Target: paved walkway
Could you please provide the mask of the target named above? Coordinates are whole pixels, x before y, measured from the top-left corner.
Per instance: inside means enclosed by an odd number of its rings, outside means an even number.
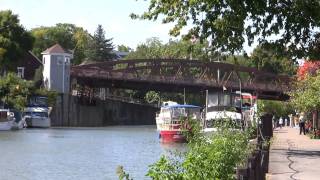
[[[314,140],[304,135],[299,135],[299,129],[295,128],[286,127],[281,129],[278,128],[274,130],[274,135],[273,142],[271,146],[269,164],[269,174],[267,175],[268,179],[275,180],[320,180],[320,140]]]

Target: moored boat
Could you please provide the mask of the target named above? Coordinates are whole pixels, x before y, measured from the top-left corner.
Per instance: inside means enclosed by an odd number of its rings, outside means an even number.
[[[249,93],[245,93],[238,91],[232,93],[220,92],[214,92],[207,95],[206,109],[205,116],[204,127],[203,132],[212,132],[216,131],[215,124],[217,120],[231,121],[236,125],[241,128],[245,128],[253,125],[251,124],[256,123],[254,119],[257,106],[255,100],[257,96],[253,96]]]
[[[25,127],[25,122],[21,115],[20,111],[9,109],[0,109],[0,130],[16,130],[21,129]]]
[[[0,109],[0,130],[11,130],[11,129],[13,125],[15,120],[14,115],[14,113],[10,112],[9,109]]]
[[[24,114],[24,118],[27,124],[27,127],[36,127],[49,128],[51,125],[51,121],[49,115],[49,108],[47,104],[47,97],[41,96],[33,96],[31,97],[30,97],[28,105],[25,109]]]
[[[161,140],[161,142],[186,142],[186,138],[183,132],[187,130],[188,129],[182,126],[186,125],[184,120],[191,119],[195,119],[200,121],[201,117],[201,112],[200,114],[201,107],[193,105],[185,105],[187,104],[182,105],[175,102],[169,101],[164,103],[164,104],[161,108],[160,113],[157,114],[156,117],[157,130],[159,131],[159,135]]]

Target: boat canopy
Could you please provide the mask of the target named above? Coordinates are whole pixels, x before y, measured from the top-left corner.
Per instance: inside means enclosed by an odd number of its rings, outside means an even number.
[[[169,108],[167,109],[174,108],[202,108],[199,106],[185,104],[183,105],[179,104],[175,104],[173,105],[162,106],[162,108]]]

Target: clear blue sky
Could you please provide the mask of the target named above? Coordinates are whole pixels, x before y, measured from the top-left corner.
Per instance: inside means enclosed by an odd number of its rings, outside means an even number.
[[[168,34],[169,30],[172,25],[165,25],[160,22],[134,20],[130,19],[129,15],[131,12],[141,14],[148,6],[148,1],[142,0],[61,0],[0,0],[0,10],[5,10],[9,9],[13,11],[13,13],[19,15],[20,22],[25,28],[29,30],[36,27],[43,26],[52,26],[58,23],[71,23],[84,28],[90,33],[93,33],[99,23],[105,28],[107,38],[113,38],[113,43],[116,45],[124,44],[134,48],[140,43],[144,43],[147,38],[154,37],[159,37],[163,42],[167,42],[171,38]],[[246,47],[245,49],[249,52],[253,49]]]

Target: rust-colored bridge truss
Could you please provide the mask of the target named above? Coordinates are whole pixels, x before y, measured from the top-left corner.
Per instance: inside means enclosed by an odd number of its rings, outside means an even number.
[[[276,75],[266,72],[260,71],[255,68],[246,67],[229,64],[214,62],[208,62],[197,60],[167,59],[141,59],[137,60],[124,60],[98,63],[92,64],[73,66],[71,70],[71,76],[73,84],[77,84],[94,88],[107,87],[150,90],[173,92],[182,92],[184,87],[187,92],[198,92],[206,90],[222,90],[224,86],[228,90],[240,90],[240,85],[242,91],[256,93],[260,99],[264,99],[285,100],[289,97],[285,94],[289,89],[291,80],[290,77],[282,75]]]

